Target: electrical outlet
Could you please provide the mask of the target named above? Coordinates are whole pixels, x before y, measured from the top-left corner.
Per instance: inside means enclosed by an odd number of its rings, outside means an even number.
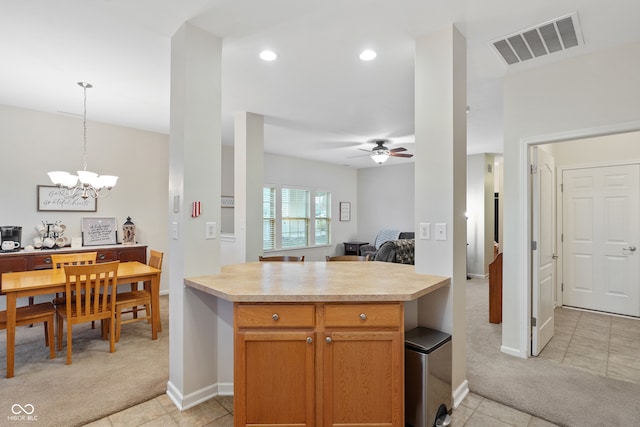
[[[217,230],[217,226],[216,222],[206,222],[205,227],[205,239],[214,239],[216,238]]]
[[[419,228],[419,235],[420,239],[425,240],[430,240],[431,238],[430,233],[431,229],[430,231],[431,224],[429,223],[420,223]]]
[[[446,223],[436,223],[435,226],[435,240],[439,240],[443,241],[447,240],[447,236]]]

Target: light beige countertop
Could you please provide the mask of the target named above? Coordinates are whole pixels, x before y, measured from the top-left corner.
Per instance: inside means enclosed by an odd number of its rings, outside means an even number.
[[[449,277],[417,274],[413,265],[382,262],[306,262],[254,262],[224,266],[219,274],[184,278],[185,285],[232,302],[355,302],[412,301],[451,283]]]

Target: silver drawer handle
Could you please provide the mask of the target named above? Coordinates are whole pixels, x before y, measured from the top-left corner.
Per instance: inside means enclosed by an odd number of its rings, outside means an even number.
[[[275,321],[279,320],[279,315],[276,313],[275,312],[272,316],[273,320]]]
[[[313,343],[313,338],[311,337],[307,337],[306,340],[307,343]]]
[[[331,343],[332,342],[332,338],[330,337],[326,337],[325,340],[327,343]]]
[[[364,313],[362,313],[359,315],[360,319],[365,320],[367,319],[367,315]]]

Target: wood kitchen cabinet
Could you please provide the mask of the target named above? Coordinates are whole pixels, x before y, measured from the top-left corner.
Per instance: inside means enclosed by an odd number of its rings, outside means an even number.
[[[403,305],[399,303],[354,304],[328,303],[284,303],[270,304],[236,303],[234,313],[235,342],[234,413],[236,426],[258,425],[301,426],[346,426],[351,425],[402,426],[404,422],[404,382]]]

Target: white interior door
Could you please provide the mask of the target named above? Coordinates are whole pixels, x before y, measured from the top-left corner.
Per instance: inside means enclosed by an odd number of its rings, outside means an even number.
[[[640,316],[640,264],[636,248],[640,243],[640,164],[566,170],[562,174],[563,186],[563,301],[564,305],[634,316]]]
[[[533,146],[533,219],[532,230],[533,234],[532,257],[532,355],[537,356],[552,337],[554,333],[554,312],[555,276],[555,211],[555,169],[554,158],[542,149]]]

